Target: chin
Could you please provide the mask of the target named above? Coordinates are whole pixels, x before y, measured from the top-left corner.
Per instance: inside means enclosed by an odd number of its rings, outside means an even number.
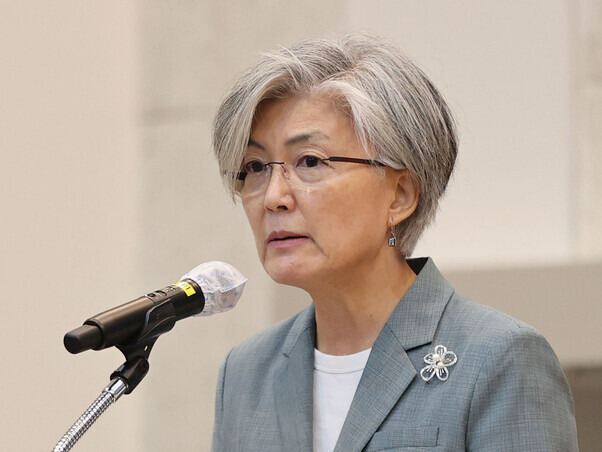
[[[315,276],[307,272],[308,266],[299,262],[287,261],[286,262],[270,260],[269,262],[264,263],[264,268],[269,276],[277,283],[302,288],[308,286]]]

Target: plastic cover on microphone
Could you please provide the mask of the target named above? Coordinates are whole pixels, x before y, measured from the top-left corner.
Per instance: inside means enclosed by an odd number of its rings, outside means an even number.
[[[235,268],[231,265],[220,261],[210,261],[199,265],[184,275],[182,279],[189,278],[196,282],[201,288],[205,298],[205,306],[202,312],[195,315],[200,316],[208,316],[224,312],[233,308],[238,301],[243,291],[247,279]]]

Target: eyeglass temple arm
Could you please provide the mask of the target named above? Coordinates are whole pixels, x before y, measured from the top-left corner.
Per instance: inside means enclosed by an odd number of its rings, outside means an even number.
[[[385,164],[377,160],[368,159],[364,159],[348,157],[331,157],[322,159],[326,161],[345,162],[363,164],[377,166],[386,166]]]

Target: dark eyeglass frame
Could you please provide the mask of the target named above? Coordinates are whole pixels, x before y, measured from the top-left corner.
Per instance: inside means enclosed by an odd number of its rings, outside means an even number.
[[[346,157],[333,156],[331,157],[320,159],[319,158],[320,162],[330,161],[335,162],[343,162],[360,164],[385,167],[387,165],[377,160]],[[244,181],[248,173],[243,171],[236,173],[236,180]],[[277,164],[282,165],[286,164],[286,162],[273,161],[262,164],[263,168]]]

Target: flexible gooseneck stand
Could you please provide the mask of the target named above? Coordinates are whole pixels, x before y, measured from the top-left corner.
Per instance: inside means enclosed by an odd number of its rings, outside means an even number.
[[[127,386],[122,379],[116,378],[105,388],[101,394],[75,423],[61,439],[54,448],[52,452],[65,452],[70,451],[75,444],[83,435],[105,411],[112,403],[116,402],[125,391]]]
[[[149,367],[148,357],[158,336],[149,338],[143,339],[131,345],[117,347],[126,356],[126,362],[112,373],[110,377],[111,381],[109,385],[103,389],[101,394],[80,417],[54,447],[53,452],[69,452],[77,442],[105,411],[123,395],[131,393],[148,373]]]

